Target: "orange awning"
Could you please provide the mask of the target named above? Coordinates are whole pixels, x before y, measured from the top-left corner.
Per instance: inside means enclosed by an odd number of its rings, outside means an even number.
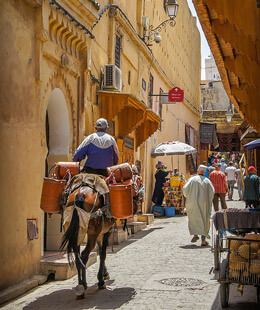
[[[259,109],[260,93],[259,83],[260,77],[260,59],[259,55],[260,37],[260,10],[257,6],[257,0],[193,0],[196,11],[215,60],[225,89],[231,101],[239,112],[241,117],[247,120],[249,124],[259,131],[260,129],[260,113]]]
[[[118,116],[119,121],[118,132],[118,138],[124,138],[130,133],[136,130],[136,148],[157,130],[161,121],[160,117],[151,110],[143,103],[130,94],[124,93],[120,93],[104,91],[97,92],[98,97],[99,113],[101,117],[105,118],[109,121],[113,120],[114,116]]]

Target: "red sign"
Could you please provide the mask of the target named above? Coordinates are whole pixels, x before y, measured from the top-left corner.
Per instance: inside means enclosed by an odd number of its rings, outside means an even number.
[[[184,100],[184,91],[178,87],[173,87],[175,88],[170,89],[168,93],[168,101],[171,102],[183,102]]]

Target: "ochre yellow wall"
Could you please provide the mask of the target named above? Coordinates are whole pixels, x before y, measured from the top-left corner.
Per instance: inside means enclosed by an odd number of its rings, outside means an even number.
[[[25,1],[2,1],[0,5],[0,25],[1,47],[0,51],[1,71],[0,79],[1,91],[0,141],[1,145],[0,157],[1,161],[1,205],[0,228],[1,232],[0,283],[0,290],[31,275],[37,271],[41,252],[40,245],[40,225],[42,213],[39,207],[45,158],[47,151],[45,143],[45,136],[39,124],[39,114],[38,87],[34,79],[36,46],[34,40],[35,34],[35,29],[33,9],[23,3]],[[39,230],[39,238],[30,241],[27,238],[27,219],[36,219]]]
[[[118,12],[114,19],[110,18],[107,11],[93,30],[96,39],[91,39],[78,28],[45,0],[39,6],[35,0],[21,1],[10,0],[0,2],[0,31],[2,44],[0,49],[1,69],[1,113],[0,117],[1,169],[2,184],[1,189],[1,214],[0,221],[2,254],[0,258],[1,269],[0,280],[0,290],[21,281],[38,272],[39,262],[42,252],[42,219],[43,213],[40,208],[41,191],[45,169],[45,161],[47,154],[45,127],[46,110],[52,91],[57,87],[64,96],[69,119],[69,148],[67,153],[48,155],[49,167],[57,160],[70,159],[75,150],[84,137],[94,131],[95,122],[99,115],[99,108],[96,99],[96,88],[100,85],[91,79],[90,73],[99,80],[104,64],[114,63],[114,39],[117,32],[122,35],[121,63],[123,92],[131,94],[147,105],[149,77],[150,73],[154,76],[154,94],[159,94],[160,89],[166,92],[175,85],[185,90],[185,103],[178,103],[174,105],[163,105],[162,116],[162,130],[155,133],[135,151],[135,158],[142,161],[142,175],[147,189],[144,207],[144,212],[151,210],[151,199],[154,183],[155,164],[158,159],[151,158],[151,153],[154,147],[161,142],[171,140],[185,141],[185,122],[198,130],[199,114],[192,110],[192,106],[199,107],[200,99],[200,38],[194,19],[189,12],[186,0],[181,2],[175,28],[168,27],[161,32],[162,42],[158,45],[154,44],[150,51]],[[141,0],[114,0],[127,16],[139,35],[142,36],[141,18],[143,13],[150,18],[150,23],[156,26],[167,18],[163,8],[163,1],[145,1],[145,9]],[[59,40],[59,33],[52,38],[49,32],[49,16],[64,24],[69,22],[71,27],[85,46],[77,56],[72,46],[71,50],[66,50]],[[73,0],[58,1],[89,29],[99,13],[89,1]],[[39,235],[38,239],[27,240],[26,219],[36,219]],[[179,169],[187,175],[185,156],[179,156]],[[161,159],[171,168],[171,159],[166,157]],[[142,92],[142,79],[146,80],[147,90]],[[178,166],[178,157],[173,157],[173,167]],[[159,100],[154,97],[152,110],[157,113],[155,102]],[[102,8],[111,1],[99,0]],[[117,139],[118,117],[114,117]],[[131,71],[131,84],[128,83],[128,71]],[[65,55],[69,61],[65,64],[61,63]],[[131,132],[130,137],[135,137],[135,132]],[[120,161],[125,157],[121,153]],[[77,9],[81,3],[81,10]]]

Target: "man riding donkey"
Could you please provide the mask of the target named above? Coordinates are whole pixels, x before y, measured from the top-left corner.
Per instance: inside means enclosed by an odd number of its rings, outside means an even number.
[[[73,264],[72,253],[74,253],[76,265],[78,272],[79,283],[75,289],[77,298],[83,298],[86,287],[87,288],[85,267],[90,253],[94,248],[97,242],[99,247],[100,261],[100,265],[98,275],[98,286],[100,289],[105,288],[105,284],[104,280],[110,278],[105,265],[106,249],[108,243],[108,239],[111,233],[111,229],[115,222],[115,219],[111,217],[109,209],[109,189],[105,180],[108,175],[107,168],[118,164],[119,152],[117,144],[114,138],[105,132],[108,127],[107,119],[101,118],[96,121],[95,128],[97,132],[87,136],[77,149],[73,157],[73,162],[80,162],[87,157],[82,173],[74,176],[65,188],[64,195],[64,200],[66,203],[66,207],[64,211],[64,223],[65,233],[62,240],[61,249],[66,248],[68,255],[70,264]],[[80,254],[80,245],[84,240],[87,235],[87,244],[85,249]]]

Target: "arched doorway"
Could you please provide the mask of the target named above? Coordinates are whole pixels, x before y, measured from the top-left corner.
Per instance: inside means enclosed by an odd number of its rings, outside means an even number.
[[[48,153],[46,159],[46,176],[55,163],[59,161],[69,161],[70,159],[69,148],[70,150],[70,123],[68,110],[65,97],[63,93],[59,88],[55,88],[51,93],[49,99],[46,112],[46,137],[48,149]],[[62,233],[60,232],[61,222],[61,214],[53,214],[48,220],[46,212],[45,214],[44,223],[44,236],[43,249],[49,251],[55,251],[59,249]]]

